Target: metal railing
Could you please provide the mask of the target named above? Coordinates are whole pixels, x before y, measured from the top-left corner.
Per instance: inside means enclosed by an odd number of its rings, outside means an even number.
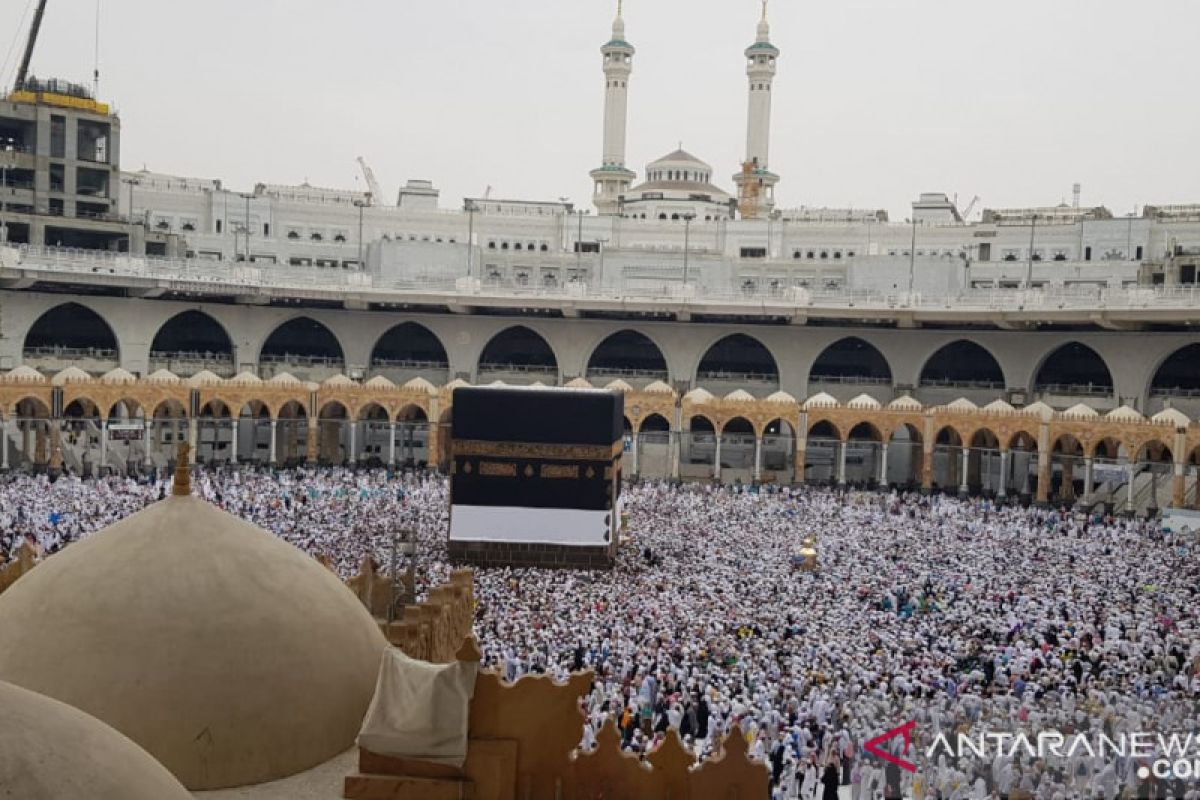
[[[382,303],[395,294],[411,296],[417,301],[450,302],[459,297],[469,298],[476,304],[488,300],[588,300],[673,306],[728,305],[741,313],[788,314],[823,308],[900,313],[937,310],[999,312],[1056,310],[1090,312],[1143,309],[1195,311],[1200,305],[1200,287],[1119,287],[1072,286],[1032,288],[979,288],[936,294],[844,289],[807,289],[800,286],[714,289],[674,283],[657,286],[610,284],[522,285],[515,281],[462,280],[455,278],[387,279],[357,270],[325,270],[272,264],[164,258],[99,251],[22,245],[16,249],[17,259],[6,258],[2,268],[68,275],[92,274],[157,281],[177,290],[214,291],[343,292],[349,290],[365,295],[378,294]]]
[[[117,360],[119,354],[115,349],[99,348],[81,348],[57,346],[25,347],[22,354],[26,359],[47,358],[53,358],[73,361],[82,359],[101,360]]]

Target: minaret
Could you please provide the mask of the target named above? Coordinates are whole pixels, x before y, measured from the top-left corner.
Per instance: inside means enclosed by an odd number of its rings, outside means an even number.
[[[774,188],[780,177],[769,171],[769,155],[772,88],[780,52],[770,41],[770,28],[767,16],[767,0],[763,0],[761,20],[758,25],[756,42],[745,51],[749,84],[749,96],[746,155],[741,172],[733,178],[739,189],[739,205],[743,218],[760,218],[770,214],[775,205]]]
[[[635,48],[625,40],[625,27],[623,17],[623,0],[618,0],[617,15],[613,24],[611,40],[601,48],[606,85],[602,166],[589,173],[594,182],[594,205],[600,215],[615,215],[621,212],[619,199],[628,189],[637,175],[626,167],[626,136],[628,109],[628,81],[631,71]]]

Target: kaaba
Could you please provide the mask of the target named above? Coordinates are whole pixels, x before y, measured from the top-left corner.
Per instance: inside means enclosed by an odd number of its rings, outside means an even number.
[[[616,554],[623,445],[624,397],[618,392],[553,388],[464,387],[454,390],[453,403],[449,549],[451,560],[486,566],[611,567]]]

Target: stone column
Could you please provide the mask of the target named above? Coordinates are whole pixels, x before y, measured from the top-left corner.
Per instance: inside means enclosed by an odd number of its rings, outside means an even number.
[[[10,421],[6,416],[0,423],[0,469],[9,470],[9,443]]]
[[[886,488],[888,485],[888,457],[889,447],[888,443],[884,442],[880,444],[880,459],[878,483],[882,487]]]
[[[1002,499],[1007,496],[1010,453],[1007,449],[1002,449],[1000,453],[1000,464],[997,497]]]
[[[1128,483],[1127,490],[1126,511],[1132,514],[1134,507],[1135,489],[1134,485],[1135,481],[1135,465],[1131,462],[1126,466]]]
[[[796,449],[793,457],[794,461],[793,465],[794,483],[802,485],[805,481],[806,448],[799,445]]]
[[[715,438],[714,478],[720,482],[721,477],[721,458],[722,438],[719,432],[714,435]]]
[[[757,482],[761,480],[762,464],[762,450],[763,442],[761,437],[756,436],[755,443],[754,481]]]
[[[396,443],[397,423],[393,421],[389,425],[389,438],[388,461],[389,467],[394,467],[396,463]]]
[[[635,431],[631,433],[632,439],[631,446],[632,460],[632,474],[636,476],[640,475],[640,434]]]
[[[670,475],[673,480],[680,480],[680,464],[683,428],[682,423],[682,406],[677,402],[674,409],[673,418],[673,423],[669,432]]]
[[[1074,502],[1075,498],[1074,479],[1074,458],[1064,454],[1062,465],[1062,482],[1061,497],[1064,502]]]
[[[846,483],[846,468],[847,442],[841,441],[835,445],[837,456],[837,484],[843,487]]]
[[[151,445],[153,432],[152,421],[150,418],[144,418],[144,437],[143,441],[144,455],[143,462],[146,467],[152,466],[151,449]]]
[[[269,462],[270,466],[276,466],[278,461],[277,456],[277,437],[278,421],[275,417],[270,420],[270,425]]]
[[[1085,467],[1084,474],[1084,481],[1082,499],[1085,503],[1089,502],[1093,492],[1094,484],[1094,464],[1093,457],[1088,456],[1084,460]]]
[[[240,417],[233,417],[231,420],[231,453],[229,461],[230,464],[238,464],[238,459],[239,429],[240,425]]]
[[[961,470],[959,492],[960,496],[965,497],[969,495],[969,467],[970,449],[964,445],[961,454]]]
[[[315,464],[318,459],[318,450],[317,441],[320,422],[318,418],[309,418],[306,433],[306,462],[310,464]]]
[[[347,463],[353,466],[356,462],[356,443],[358,422],[354,419],[348,420],[349,430],[349,443]]]
[[[1048,448],[1043,447],[1038,449],[1038,483],[1036,500],[1040,503],[1048,503],[1052,469],[1052,455]]]
[[[1171,504],[1173,508],[1183,508],[1185,505],[1186,483],[1185,464],[1179,460],[1174,463],[1174,473]]]
[[[198,455],[198,420],[191,416],[188,420],[189,459],[189,465],[193,466],[197,463]]]
[[[108,430],[108,420],[102,418],[100,428],[100,455],[97,475],[103,474],[107,469]]]
[[[920,451],[920,464],[921,486],[924,491],[928,492],[932,490],[933,484],[933,458],[934,454],[932,448],[927,446],[923,445]]]

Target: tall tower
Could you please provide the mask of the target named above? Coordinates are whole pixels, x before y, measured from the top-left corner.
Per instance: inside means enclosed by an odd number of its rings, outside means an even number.
[[[606,85],[602,166],[589,173],[594,182],[594,205],[600,215],[615,215],[619,213],[619,199],[629,188],[637,175],[626,167],[626,135],[628,111],[628,80],[631,74],[635,48],[625,40],[625,27],[623,17],[623,0],[618,0],[618,10],[613,25],[611,39],[601,48]]]
[[[761,20],[758,25],[756,42],[745,51],[749,84],[749,96],[746,155],[742,169],[733,179],[738,186],[740,213],[745,218],[759,218],[770,214],[775,205],[774,188],[779,181],[779,176],[769,171],[769,155],[772,88],[780,52],[770,41],[770,28],[767,16],[767,0],[763,0]]]

